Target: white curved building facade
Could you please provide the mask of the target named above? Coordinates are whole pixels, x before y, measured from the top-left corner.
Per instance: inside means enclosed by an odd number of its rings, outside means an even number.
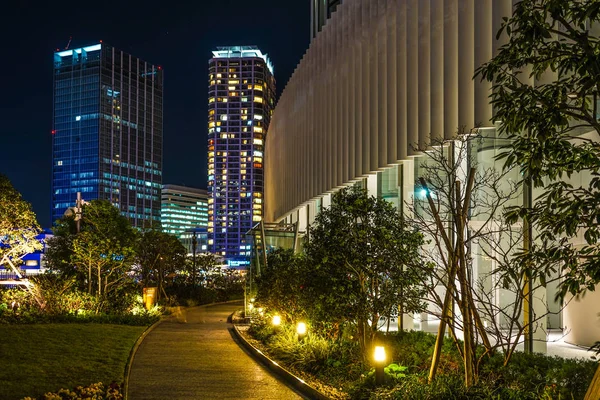
[[[431,137],[451,137],[459,127],[490,126],[492,111],[488,99],[490,83],[472,80],[475,67],[490,59],[502,42],[494,39],[503,17],[511,15],[512,0],[349,0],[343,2],[311,44],[284,90],[275,112],[269,129],[266,152],[269,156],[266,162],[266,220],[278,221],[289,215],[291,211],[316,200],[330,191],[411,158],[413,145],[425,145]]]
[[[472,79],[475,69],[490,59],[506,41],[505,37],[495,38],[503,18],[511,16],[513,0],[344,0],[311,43],[284,90],[273,115],[266,139],[265,160],[265,222],[297,223],[303,232],[320,210],[330,204],[331,193],[342,187],[358,183],[369,190],[370,194],[382,197],[400,207],[415,195],[415,181],[420,157],[415,148],[425,148],[432,140],[452,138],[460,128],[483,127],[493,138],[492,107],[489,102],[490,83]],[[553,302],[555,287],[549,287],[543,292],[537,293],[534,307],[539,313],[551,312],[546,320],[540,321],[536,334],[535,351],[544,351],[547,328],[563,328],[563,318],[559,305]],[[478,159],[491,164],[497,149],[488,147],[477,155]],[[478,268],[493,268],[483,262]]]

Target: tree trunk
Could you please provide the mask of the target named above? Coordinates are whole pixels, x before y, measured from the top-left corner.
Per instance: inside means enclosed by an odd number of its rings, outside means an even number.
[[[98,287],[98,297],[101,297],[102,293],[102,286],[101,288],[102,283],[101,274],[101,269],[99,265],[97,269]]]
[[[584,400],[595,400],[600,399],[600,365],[599,365],[587,391]]]
[[[90,264],[88,264],[88,294],[92,295],[92,265]]]

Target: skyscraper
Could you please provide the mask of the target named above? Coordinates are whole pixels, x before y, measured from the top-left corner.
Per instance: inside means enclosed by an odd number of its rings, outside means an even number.
[[[208,166],[209,216],[208,229],[209,251],[221,255],[228,261],[236,261],[236,264],[250,255],[250,245],[246,243],[245,235],[254,224],[262,220],[264,182],[263,175],[264,142],[275,101],[275,83],[272,64],[267,56],[254,46],[218,47],[209,63],[208,136]]]
[[[84,200],[107,199],[114,205],[138,227],[147,226],[153,221],[160,221],[162,169],[163,121],[163,72],[160,66],[153,65],[103,43],[85,47],[54,52],[54,101],[52,137],[52,207],[51,214],[53,221],[61,217],[67,208],[74,205],[77,192],[81,192]]]
[[[342,0],[311,0],[311,39],[315,37],[325,24],[332,14],[336,9],[342,2]]]

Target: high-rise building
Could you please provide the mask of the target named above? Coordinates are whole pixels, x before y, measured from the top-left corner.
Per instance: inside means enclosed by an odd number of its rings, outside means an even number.
[[[163,186],[161,197],[161,222],[163,231],[170,234],[177,236],[191,254],[192,252],[192,237],[196,234],[197,245],[196,249],[198,252],[207,250],[206,245],[206,232],[208,221],[208,192],[205,190],[182,186],[168,184]]]
[[[314,38],[320,31],[332,14],[336,9],[342,2],[342,0],[311,0],[311,38]]]
[[[273,67],[268,57],[255,46],[218,47],[209,63],[208,136],[208,168],[209,216],[208,229],[209,251],[222,256],[228,261],[242,261],[250,255],[250,245],[246,243],[246,234],[254,224],[262,220],[264,183],[263,179],[264,151],[264,143],[275,100],[275,80],[273,74]]]
[[[150,64],[104,43],[100,43],[85,47],[54,52],[54,101],[52,139],[52,207],[51,214],[53,221],[61,217],[67,208],[75,205],[76,192],[81,192],[84,200],[103,199],[109,200],[114,205],[138,227],[149,226],[153,221],[160,222],[160,195],[162,180],[163,114],[163,72],[160,66]]]

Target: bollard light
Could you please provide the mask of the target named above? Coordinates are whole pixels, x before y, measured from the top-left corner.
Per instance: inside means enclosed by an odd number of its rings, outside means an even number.
[[[382,346],[375,346],[374,356],[375,366],[375,375],[376,385],[382,385],[384,382],[384,368],[386,357],[385,348]]]
[[[298,340],[303,340],[306,335],[307,331],[307,327],[305,323],[303,322],[299,322],[296,329],[298,336]]]
[[[272,320],[272,324],[276,327],[280,326],[281,322],[281,317],[279,315],[275,315]]]
[[[374,359],[376,363],[383,363],[386,361],[386,357],[385,348],[382,346],[376,346],[375,349],[374,355]]]

